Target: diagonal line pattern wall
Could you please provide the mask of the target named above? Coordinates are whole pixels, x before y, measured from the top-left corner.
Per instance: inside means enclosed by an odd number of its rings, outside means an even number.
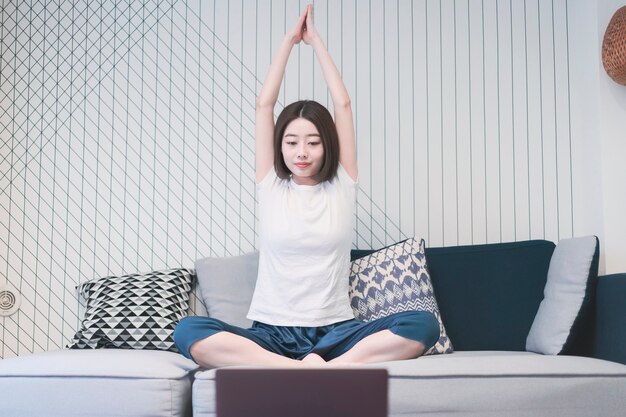
[[[277,44],[306,3],[273,0],[207,1],[2,1],[0,18],[0,284],[14,288],[23,298],[19,312],[0,319],[0,358],[63,347],[77,328],[82,311],[75,284],[97,277],[192,265],[198,257],[242,254],[257,248],[254,172],[254,102]],[[559,239],[573,234],[574,218],[571,150],[567,2],[562,0],[515,2],[509,0],[473,1],[315,1],[317,25],[338,65],[353,99],[361,179],[354,234],[355,247],[381,247],[414,234],[425,237],[429,246],[464,244],[539,238]],[[298,98],[312,98],[332,108],[323,77],[309,47],[296,47],[286,73],[277,109]],[[194,296],[192,311],[204,312],[198,297]]]

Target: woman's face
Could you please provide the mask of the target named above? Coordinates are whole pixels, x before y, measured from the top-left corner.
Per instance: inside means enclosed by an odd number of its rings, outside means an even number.
[[[289,123],[284,131],[281,148],[284,161],[287,167],[292,173],[292,178],[296,184],[305,185],[313,185],[318,182],[313,178],[320,172],[323,161],[324,150],[320,135],[314,124],[308,120],[303,118],[298,118]]]

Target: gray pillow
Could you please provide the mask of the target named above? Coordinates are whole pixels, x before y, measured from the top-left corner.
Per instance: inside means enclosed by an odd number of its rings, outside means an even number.
[[[205,258],[196,261],[195,265],[197,280],[203,300],[206,306],[209,317],[216,318],[236,326],[247,328],[252,325],[252,321],[246,318],[252,298],[257,278],[259,255],[258,251],[238,256],[226,257]]]
[[[558,243],[551,257],[543,298],[526,340],[526,350],[544,354],[556,355],[566,350],[576,332],[576,328],[584,321],[590,312],[592,293],[597,279],[598,269],[599,247],[597,236],[587,236],[587,237],[564,239]]]

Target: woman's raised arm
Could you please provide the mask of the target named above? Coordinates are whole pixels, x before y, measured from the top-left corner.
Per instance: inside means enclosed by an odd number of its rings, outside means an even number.
[[[258,184],[267,174],[273,165],[274,159],[273,139],[274,133],[274,109],[278,96],[285,69],[293,46],[297,44],[302,40],[302,36],[306,22],[307,9],[305,10],[299,18],[293,29],[286,34],[276,55],[271,64],[256,102],[255,129],[256,181]]]
[[[333,102],[335,117],[335,123],[337,130],[339,141],[340,150],[339,161],[352,179],[356,181],[358,177],[358,169],[356,153],[355,135],[352,111],[350,97],[337,68],[332,59],[321,38],[317,32],[313,24],[313,6],[308,4],[306,12],[306,26],[302,35],[303,41],[313,47],[321,67]]]

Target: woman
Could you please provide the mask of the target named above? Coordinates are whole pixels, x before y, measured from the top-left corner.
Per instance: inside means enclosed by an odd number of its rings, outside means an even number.
[[[313,24],[313,8],[310,4],[299,18],[293,29],[287,33],[269,70],[256,104],[256,178],[260,210],[260,253],[257,283],[248,316],[254,322],[251,329],[242,329],[209,317],[191,317],[182,320],[175,330],[174,338],[180,352],[205,367],[236,365],[303,366],[343,365],[416,358],[433,345],[439,337],[439,323],[432,314],[425,312],[404,312],[366,323],[355,319],[348,300],[350,253],[358,175],[353,120],[350,99],[338,71]],[[333,101],[335,121],[325,107],[313,101],[299,101],[286,106],[274,124],[273,114],[285,68],[292,48],[302,41],[312,46],[322,69]]]

